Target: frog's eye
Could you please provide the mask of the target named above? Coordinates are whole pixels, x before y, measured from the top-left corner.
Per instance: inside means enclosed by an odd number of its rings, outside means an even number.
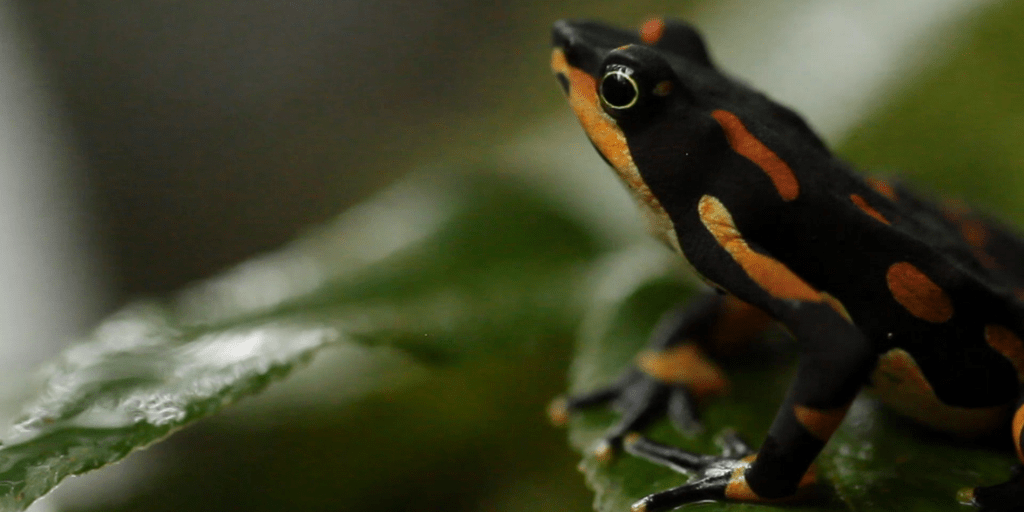
[[[625,66],[609,66],[600,83],[599,94],[602,101],[608,109],[619,111],[631,108],[636,104],[639,98],[639,87],[633,76],[633,70]]]

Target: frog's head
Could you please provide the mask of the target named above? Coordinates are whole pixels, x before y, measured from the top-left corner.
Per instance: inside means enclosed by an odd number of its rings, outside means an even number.
[[[798,115],[738,81],[721,73],[714,65],[699,34],[684,22],[655,19],[646,22],[639,31],[628,31],[589,21],[559,21],[554,25],[552,67],[576,114],[595,147],[640,198],[649,204],[651,198],[665,202],[666,195],[699,191],[703,181],[749,163],[736,153],[737,130],[785,159],[791,155],[828,154],[822,143]]]

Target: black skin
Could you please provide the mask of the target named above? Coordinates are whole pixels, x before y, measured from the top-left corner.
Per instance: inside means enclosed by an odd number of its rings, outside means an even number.
[[[798,114],[717,70],[693,27],[678,21],[667,21],[664,34],[655,44],[644,44],[636,33],[594,22],[560,21],[553,28],[553,43],[570,67],[588,74],[599,84],[608,71],[627,67],[639,90],[636,104],[626,109],[609,108],[609,104],[625,104],[621,90],[603,106],[624,136],[637,170],[672,222],[683,256],[716,289],[682,313],[666,316],[649,341],[654,351],[686,342],[702,342],[720,310],[721,294],[729,294],[767,313],[794,334],[801,354],[797,374],[745,478],[757,501],[790,497],[827,440],[815,436],[795,417],[794,406],[823,411],[843,409],[864,387],[881,354],[899,348],[910,354],[941,402],[966,409],[1020,404],[1020,385],[1013,363],[985,342],[986,325],[998,324],[1024,339],[1024,304],[1014,296],[1024,285],[1024,239],[990,219],[966,211],[958,218],[895,184],[895,201],[870,186],[850,165],[835,157]],[[720,456],[703,456],[656,444],[632,433],[667,413],[684,433],[700,429],[688,391],[633,369],[612,386],[566,400],[568,412],[609,402],[624,412],[621,421],[606,433],[606,445],[697,474],[687,485],[647,497],[636,505],[649,510],[663,510],[706,499],[726,499],[730,468],[752,451],[732,436]],[[726,207],[751,250],[775,259],[816,290],[827,292],[845,305],[850,321],[826,303],[793,299],[754,280],[714,237],[698,215],[698,201],[710,194]],[[900,304],[887,284],[886,271],[896,262],[908,262],[929,277],[948,297],[955,313],[946,322],[925,321]],[[749,132],[788,165],[799,184],[799,196],[786,201],[760,166],[733,150],[721,125],[711,115],[720,109],[736,115]],[[975,505],[988,511],[1024,509],[1023,479],[1018,471],[1006,484],[975,489]],[[981,251],[964,238],[963,219],[981,224],[988,234]],[[880,222],[850,202],[850,194],[857,194],[891,223]],[[671,94],[653,95],[656,83],[671,81]],[[565,74],[557,76],[567,94],[573,85]]]

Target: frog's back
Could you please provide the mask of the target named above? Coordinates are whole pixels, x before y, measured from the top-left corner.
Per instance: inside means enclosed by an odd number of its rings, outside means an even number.
[[[1024,296],[1024,237],[1017,231],[989,216],[972,210],[959,200],[946,200],[941,206],[922,198],[903,185],[875,181],[876,185],[888,194],[907,218],[911,219],[919,232],[930,227],[935,234],[927,236],[937,239],[933,242],[946,248],[949,256],[959,265],[978,275],[989,286],[1008,292],[1019,305]]]
[[[882,360],[871,381],[885,400],[921,420],[947,430],[950,425],[972,429],[1002,419],[1005,408],[1017,398],[1024,373],[1024,303],[1019,298],[1024,287],[1024,238],[993,219],[973,211],[960,202],[933,203],[900,184],[852,176],[869,189],[844,190],[840,195],[854,212],[865,214],[855,218],[858,227],[835,228],[831,234],[825,231],[820,220],[815,229],[819,237],[830,241],[824,250],[809,257],[787,256],[797,268],[805,265],[810,281],[829,281],[823,287],[834,286],[855,321],[875,343]],[[842,253],[852,251],[853,245],[842,248],[842,237],[855,240],[861,250],[852,258]],[[921,395],[931,393],[939,400],[922,404]],[[849,265],[841,275],[834,275],[840,261]],[[984,422],[964,419],[979,414],[985,415]],[[807,239],[807,232],[792,237]],[[907,386],[918,388],[908,393]]]

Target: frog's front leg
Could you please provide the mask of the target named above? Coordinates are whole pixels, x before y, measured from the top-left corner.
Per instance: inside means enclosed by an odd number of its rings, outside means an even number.
[[[716,456],[699,455],[655,443],[639,437],[630,437],[627,451],[694,476],[686,485],[648,496],[634,504],[634,510],[649,512],[672,509],[684,504],[712,499],[721,500],[763,502],[790,497],[813,482],[813,475],[807,476],[811,464],[843,419],[850,404],[878,358],[860,331],[824,302],[801,302],[790,305],[790,311],[781,318],[796,337],[801,347],[801,357],[796,376],[759,452],[753,453],[735,441],[727,442],[727,450]]]
[[[710,291],[684,307],[664,315],[652,333],[647,349],[640,353],[634,367],[628,370],[613,384],[593,391],[555,400],[548,411],[555,424],[565,423],[569,414],[583,409],[610,404],[622,413],[620,420],[606,432],[596,451],[602,457],[609,457],[628,433],[641,430],[652,421],[667,414],[679,431],[690,434],[700,430],[695,403],[698,399],[722,393],[729,386],[725,376],[705,354],[705,346],[718,345],[727,350],[732,345],[755,336],[771,322],[768,316],[734,297]]]

